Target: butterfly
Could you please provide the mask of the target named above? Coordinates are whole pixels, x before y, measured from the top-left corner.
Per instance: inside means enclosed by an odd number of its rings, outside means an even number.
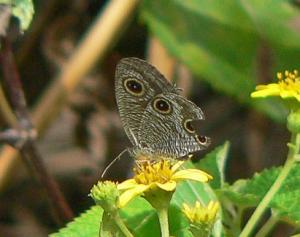
[[[201,109],[194,103],[179,94],[180,90],[169,82],[156,68],[145,61],[137,58],[124,58],[118,64],[116,68],[115,79],[115,89],[116,99],[122,123],[125,131],[129,139],[133,145],[133,151],[140,152],[153,156],[157,155],[169,157],[173,159],[179,159],[190,156],[197,151],[207,148],[210,143],[210,138],[198,134],[191,123],[197,120],[204,120],[204,115]]]

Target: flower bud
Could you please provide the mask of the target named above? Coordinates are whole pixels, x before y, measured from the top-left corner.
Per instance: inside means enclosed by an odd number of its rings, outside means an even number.
[[[98,182],[96,186],[95,184],[91,190],[90,196],[94,199],[95,203],[103,208],[103,210],[109,213],[115,212],[118,208],[117,209],[117,204],[119,196],[119,191],[117,187],[116,183],[110,181],[107,181],[103,182]]]

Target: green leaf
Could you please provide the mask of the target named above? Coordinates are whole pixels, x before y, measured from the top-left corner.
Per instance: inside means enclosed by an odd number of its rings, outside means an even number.
[[[209,182],[209,185],[214,189],[218,189],[222,187],[225,181],[225,165],[227,160],[230,144],[229,142],[225,142],[224,144],[216,148],[197,163],[196,162],[195,167],[204,171],[213,176],[213,180]]]
[[[300,35],[293,26],[298,19],[299,21],[299,12],[297,8],[290,2],[282,0],[276,1],[272,1],[272,6],[263,1],[257,0],[253,0],[249,3],[240,2],[243,8],[255,26],[256,30],[260,35],[262,37],[273,45],[277,45],[281,47],[295,48],[299,48]],[[278,37],[281,35],[280,34],[288,37]]]
[[[260,173],[256,173],[253,178],[244,180],[240,180],[236,181],[233,185],[223,187],[219,192],[219,198],[226,197],[230,199],[233,203],[239,206],[246,207],[256,207],[265,195],[272,185],[276,179],[278,175],[282,168],[273,168],[271,169],[267,169]],[[292,169],[289,174],[287,178],[280,189],[275,195],[269,205],[270,208],[280,217],[288,220],[296,224],[300,224],[300,202],[299,198],[300,192],[300,164],[296,164]]]
[[[155,211],[150,205],[147,201],[142,198],[136,198],[130,202],[126,207],[121,210],[121,217],[132,232],[134,236],[138,237],[147,236],[160,236],[160,228],[157,215]]]
[[[229,142],[225,142],[224,145],[220,146],[216,148],[197,163],[187,162],[183,165],[185,169],[189,168],[200,169],[208,173],[213,176],[213,180],[208,183],[203,183],[192,181],[186,181],[181,183],[177,186],[176,191],[173,197],[172,201],[172,205],[176,206],[179,210],[184,202],[190,205],[194,205],[196,201],[207,204],[211,200],[217,201],[218,200],[212,188],[218,188],[222,187],[225,179],[224,174],[224,170],[228,152],[229,148]],[[220,209],[219,218],[214,227],[213,236],[223,236],[222,220],[221,211]]]
[[[300,196],[300,192],[299,190],[296,190],[285,193],[277,194],[275,199],[273,200],[272,205],[272,209],[277,213],[275,214],[281,217],[282,217],[284,221],[286,218],[294,223],[299,226],[300,226],[300,210],[299,205],[300,207],[300,202],[299,198]]]
[[[243,99],[246,100],[254,86],[254,82],[245,75],[241,69],[249,70],[245,66],[250,64],[255,55],[252,49],[256,43],[256,38],[249,32],[241,32],[228,25],[223,25],[204,14],[202,8],[211,7],[213,10],[215,5],[204,3],[206,1],[188,1],[194,7],[188,7],[180,1],[166,0],[168,1],[153,1],[145,0],[142,10],[142,16],[148,24],[150,28],[159,38],[169,50],[192,70],[195,74],[203,77],[208,80],[216,88]],[[233,48],[238,41],[240,45],[246,45],[240,48],[240,53],[251,57],[244,58],[244,60],[240,60],[234,52],[230,52],[230,48]],[[226,36],[232,40],[222,42],[222,47],[218,47],[219,43],[218,41]],[[165,11],[162,5],[168,5],[168,11]],[[221,5],[225,6],[226,2]]]
[[[59,230],[59,232],[50,235],[50,237],[98,237],[99,235],[100,222],[101,220],[103,211],[102,210],[99,206],[94,206],[87,211],[76,218],[72,222],[68,223],[66,227]]]
[[[239,1],[231,1],[213,0],[209,1],[193,0],[184,1],[172,0],[144,0],[141,9],[141,15],[151,31],[155,34],[169,51],[184,64],[188,66],[195,75],[205,80],[214,88],[236,99],[243,104],[251,105],[278,121],[285,121],[286,109],[272,99],[267,100],[250,100],[250,94],[255,88],[257,75],[261,74],[262,66],[257,63],[258,56],[260,49],[264,47],[271,52],[272,62],[271,68],[265,68],[275,76],[275,72],[287,69],[293,69],[299,65],[298,56],[300,52],[300,35],[296,28],[295,23],[299,17],[299,10],[289,2],[282,0],[274,1],[270,4],[257,0],[243,2]]]
[[[4,4],[12,7],[12,14],[19,19],[20,23],[20,27],[22,31],[26,30],[29,26],[31,22],[34,12],[34,7],[32,1],[33,0],[0,0],[0,4]]]
[[[20,25],[22,30],[26,30],[29,26],[31,22],[34,13],[34,9],[33,5],[32,0],[14,0],[13,8],[12,12],[14,16],[18,18],[20,21]]]

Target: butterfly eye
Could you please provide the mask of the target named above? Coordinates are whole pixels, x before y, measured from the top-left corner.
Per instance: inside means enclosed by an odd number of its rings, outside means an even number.
[[[126,90],[126,91],[135,96],[142,96],[144,93],[144,87],[142,83],[135,79],[129,78],[128,78],[124,80],[124,83],[123,83]]]
[[[201,136],[197,135],[196,138],[200,144],[206,144],[210,141],[209,140],[206,136]]]
[[[184,125],[185,130],[190,133],[195,133],[195,130],[192,124],[192,120],[188,119],[186,120],[185,120],[183,125]]]
[[[169,114],[171,112],[171,108],[170,104],[167,100],[160,98],[158,98],[153,101],[153,106],[156,111],[163,114]]]

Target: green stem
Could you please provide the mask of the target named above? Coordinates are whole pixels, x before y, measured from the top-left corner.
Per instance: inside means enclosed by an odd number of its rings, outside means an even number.
[[[123,236],[130,237],[134,237],[130,231],[129,231],[127,227],[124,223],[122,219],[121,219],[119,215],[116,215],[114,218],[114,220],[116,224],[119,227],[120,231],[125,235]]]
[[[161,230],[161,235],[162,233],[161,237],[169,237],[169,233],[168,216],[168,209],[166,208],[160,208],[158,209],[157,210],[158,216],[160,224]]]
[[[256,237],[263,237],[268,236],[270,232],[274,227],[277,222],[278,222],[278,218],[272,215],[268,220],[258,232],[255,236]]]
[[[253,214],[250,218],[240,235],[240,237],[248,237],[253,231],[274,196],[280,188],[293,166],[296,160],[296,157],[299,151],[300,135],[298,134],[292,134],[291,142],[291,146],[289,147],[289,151],[287,159],[280,173],[275,181],[262,200],[257,207]]]

